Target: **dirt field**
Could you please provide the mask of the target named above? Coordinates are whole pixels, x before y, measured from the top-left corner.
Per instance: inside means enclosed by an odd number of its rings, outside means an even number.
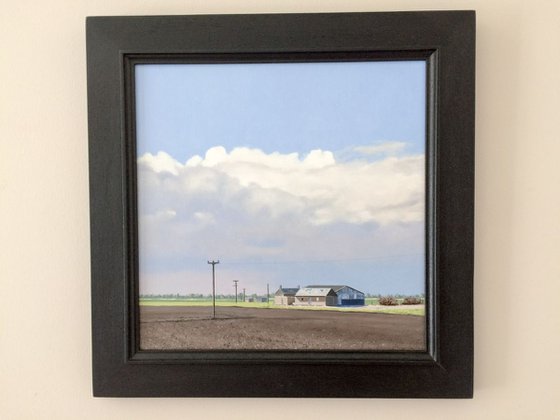
[[[423,350],[425,346],[425,317],[421,316],[368,313],[273,309],[262,309],[227,307],[216,307],[216,319],[211,319],[212,307],[199,307],[177,306],[166,307],[142,306],[140,335],[141,349],[190,350],[215,349],[234,350],[244,349],[261,350]]]

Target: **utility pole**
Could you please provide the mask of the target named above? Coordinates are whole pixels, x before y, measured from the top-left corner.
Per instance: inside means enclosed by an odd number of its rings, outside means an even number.
[[[245,293],[246,289],[244,287],[243,289],[243,302],[245,302]]]
[[[212,297],[213,295],[213,318],[214,320],[216,316],[215,307],[215,265],[218,264],[219,264],[219,260],[216,261],[212,260],[207,263],[212,265],[212,278],[213,292]]]
[[[269,293],[270,295],[269,290],[269,285],[267,282],[267,306],[269,303]]]
[[[235,301],[236,305],[238,301],[238,296],[237,292],[238,282],[240,280],[233,280],[235,289]]]

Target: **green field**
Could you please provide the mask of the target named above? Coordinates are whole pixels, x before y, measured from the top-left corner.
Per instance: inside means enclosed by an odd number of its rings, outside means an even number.
[[[275,305],[272,298],[269,302],[243,302],[239,301],[236,303],[234,299],[216,299],[216,307],[235,307],[273,309],[300,310],[338,311],[347,312],[360,312],[383,313],[410,315],[417,315],[421,316],[425,315],[425,310],[423,306],[421,308],[415,307],[409,307],[405,305],[393,306],[373,306],[378,304],[378,298],[366,298],[366,304],[372,306],[357,307],[331,307],[295,306]],[[186,298],[140,298],[140,306],[212,306],[212,300],[207,298],[194,299]]]
[[[140,305],[145,306],[212,306],[212,299],[186,299],[184,298],[174,299],[140,298]],[[239,301],[236,303],[234,299],[216,299],[216,306],[230,306],[254,308],[281,307],[274,305],[272,298],[270,303],[252,302],[243,302]]]

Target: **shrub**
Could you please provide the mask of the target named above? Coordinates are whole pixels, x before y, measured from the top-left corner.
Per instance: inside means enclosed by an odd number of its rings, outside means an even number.
[[[398,305],[398,302],[396,298],[392,296],[381,296],[379,299],[379,303],[380,305],[389,306],[394,306]]]
[[[411,305],[422,304],[423,302],[421,298],[415,297],[405,297],[402,303],[404,305]]]

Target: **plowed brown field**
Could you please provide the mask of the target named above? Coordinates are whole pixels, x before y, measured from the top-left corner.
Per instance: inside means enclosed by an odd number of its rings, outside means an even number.
[[[216,307],[216,319],[211,319],[212,307],[201,307],[175,306],[165,307],[141,306],[140,345],[142,349],[179,350],[342,350],[425,350],[425,317],[421,316],[350,312],[286,309],[265,309],[230,307]]]

